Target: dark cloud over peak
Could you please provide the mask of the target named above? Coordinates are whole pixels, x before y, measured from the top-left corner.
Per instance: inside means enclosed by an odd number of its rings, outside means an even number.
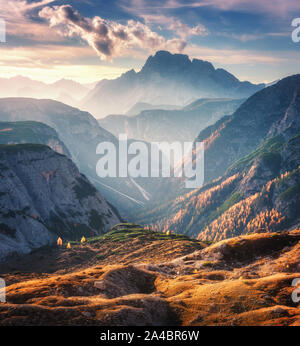
[[[148,25],[138,21],[130,20],[125,24],[121,24],[115,21],[105,19],[99,16],[92,18],[84,17],[70,5],[63,5],[61,6],[45,7],[39,12],[39,16],[44,19],[48,20],[50,27],[54,28],[60,32],[63,36],[77,36],[86,41],[97,53],[102,60],[109,60],[122,55],[130,54],[130,49],[139,48],[148,51],[163,49],[167,49],[176,52],[180,52],[187,46],[186,37],[189,35],[183,35],[179,34],[174,31],[175,35],[173,38],[167,39],[151,29],[152,28]],[[195,30],[195,28],[190,28],[191,34],[201,34],[200,30]],[[184,26],[184,30],[188,30],[188,26]]]

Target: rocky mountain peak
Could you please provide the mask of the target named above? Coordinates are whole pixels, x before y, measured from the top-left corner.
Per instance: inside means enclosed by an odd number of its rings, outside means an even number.
[[[184,71],[191,71],[196,69],[198,73],[206,73],[215,71],[213,65],[209,62],[197,59],[190,60],[189,55],[179,54],[173,54],[167,51],[158,51],[154,56],[150,56],[147,60],[141,71],[141,75],[146,75],[150,73],[157,73],[163,76],[174,74],[180,74]]]
[[[249,82],[242,82],[225,70],[217,69],[209,62],[197,59],[190,59],[189,56],[182,54],[173,54],[167,51],[159,51],[154,55],[150,56],[145,63],[141,71],[137,72],[131,70],[114,80],[106,80],[99,82],[95,89],[91,91],[82,101],[81,107],[90,112],[98,118],[102,118],[107,115],[114,114],[124,114],[137,103],[149,103],[153,105],[168,104],[182,107],[193,100],[201,98],[245,98],[266,86],[264,84],[256,85]]]

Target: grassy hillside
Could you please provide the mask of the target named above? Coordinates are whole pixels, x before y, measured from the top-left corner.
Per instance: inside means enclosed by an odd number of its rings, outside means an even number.
[[[293,278],[299,278],[300,230],[278,234],[274,233],[254,234],[223,241],[209,246],[182,236],[155,234],[136,225],[123,224],[117,226],[104,236],[87,240],[85,244],[72,243],[68,250],[65,245],[61,248],[54,247],[41,249],[30,255],[23,257],[22,261],[16,259],[8,264],[0,266],[0,274],[7,282],[7,303],[0,305],[0,325],[96,325],[100,326],[129,325],[167,326],[174,325],[299,325],[300,309],[291,299]]]

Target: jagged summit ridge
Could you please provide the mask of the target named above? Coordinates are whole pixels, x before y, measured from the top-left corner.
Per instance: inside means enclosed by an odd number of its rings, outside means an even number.
[[[193,59],[186,55],[180,54],[172,54],[166,51],[158,51],[155,55],[148,57],[142,69],[138,72],[130,70],[117,79],[100,81],[97,85],[83,100],[82,107],[90,112],[99,119],[109,114],[125,114],[135,104],[140,102],[149,103],[154,105],[161,104],[171,104],[177,106],[183,106],[199,98],[241,98],[248,97],[257,91],[264,88],[264,84],[255,85],[249,82],[244,82],[240,81],[230,73],[223,69],[215,69],[211,63],[203,60]]]

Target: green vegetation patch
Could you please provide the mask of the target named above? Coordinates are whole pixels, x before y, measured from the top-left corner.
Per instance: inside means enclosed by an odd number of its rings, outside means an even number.
[[[156,240],[165,240],[184,241],[182,240],[188,241],[192,243],[198,243],[198,240],[188,238],[187,236],[183,235],[172,234],[168,235],[164,233],[146,230],[139,225],[131,224],[120,224],[113,227],[111,231],[105,234],[101,235],[95,237],[87,238],[86,243],[104,242],[121,243],[129,241],[133,239],[137,239],[146,240],[146,239],[155,241]],[[79,242],[73,241],[72,244],[79,244]]]
[[[209,261],[206,261],[202,263],[202,266],[205,267],[212,267],[213,266],[213,262]]]
[[[26,144],[14,144],[10,145],[0,144],[0,155],[1,153],[5,153],[14,154],[23,151],[29,151],[42,152],[48,149],[50,149],[48,146],[40,144],[35,144],[30,143]]]
[[[16,230],[11,228],[6,224],[2,223],[0,223],[0,234],[2,234],[6,236],[13,237],[15,237],[16,233]]]
[[[300,184],[295,184],[279,195],[279,199],[283,200],[284,201],[289,201],[287,200],[291,199],[297,195],[299,195],[300,193]]]
[[[19,121],[15,122],[0,122],[0,131],[1,135],[0,138],[0,144],[17,143],[23,142],[26,143],[37,143],[41,144],[46,142],[55,135],[55,131],[50,127],[42,123],[37,122],[33,121]]]
[[[273,152],[269,152],[267,153],[262,153],[260,156],[260,158],[264,161],[262,162],[272,170],[270,171],[277,172],[280,170],[281,164],[281,156],[279,153]]]
[[[92,209],[89,219],[89,221],[90,227],[97,230],[101,233],[104,226],[103,221],[103,219],[101,215],[94,209]]]
[[[91,196],[95,196],[95,195],[97,191],[95,187],[91,184],[85,180],[81,177],[80,177],[75,180],[77,180],[77,184],[73,187],[73,189],[75,193],[77,198],[80,200],[84,199]]]
[[[210,214],[210,215],[207,220],[207,224],[209,224],[210,223],[221,215],[231,207],[240,201],[242,197],[239,192],[234,192],[225,200],[223,204]]]
[[[279,152],[282,147],[284,143],[284,140],[282,136],[276,136],[267,140],[260,146],[254,151],[248,155],[237,161],[232,165],[228,169],[228,171],[240,171],[249,167],[253,163],[255,159],[262,159],[275,170],[276,169],[277,171],[280,167],[280,162],[281,158]],[[271,161],[274,160],[274,162]]]

